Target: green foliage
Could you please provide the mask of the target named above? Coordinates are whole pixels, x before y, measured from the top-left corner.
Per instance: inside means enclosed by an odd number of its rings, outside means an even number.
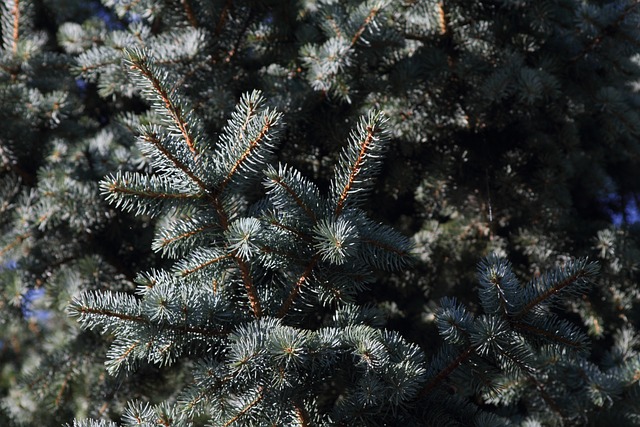
[[[327,425],[639,425],[638,230],[627,208],[638,204],[638,58],[640,6],[633,0],[587,1],[310,1],[145,0],[141,1],[5,0],[0,5],[0,226],[0,425],[136,426]]]

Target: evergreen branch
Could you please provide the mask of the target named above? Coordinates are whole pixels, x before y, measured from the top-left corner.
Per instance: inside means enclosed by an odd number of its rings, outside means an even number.
[[[251,273],[248,266],[245,261],[238,257],[234,257],[239,267],[242,274],[242,278],[253,313],[256,318],[260,318],[262,316],[262,312],[259,299],[256,292]]]
[[[278,185],[287,192],[299,207],[302,208],[306,215],[311,219],[313,223],[317,223],[317,218],[315,214],[311,208],[307,205],[293,189],[278,176],[274,176],[270,179]]]
[[[235,42],[232,48],[228,52],[224,62],[229,63],[239,48],[243,38],[251,23],[253,16],[253,9],[251,9],[249,14],[240,32],[239,32]]]
[[[600,34],[593,38],[589,44],[580,53],[569,59],[569,63],[574,63],[585,56],[599,45],[601,44],[605,37],[612,29],[616,27],[636,8],[640,5],[640,2],[635,1],[630,4],[625,10],[623,10],[614,22],[604,28],[600,28]]]
[[[407,251],[401,249],[393,246],[387,243],[369,238],[360,238],[360,242],[368,244],[392,253],[400,257],[406,257],[409,255]]]
[[[198,195],[180,193],[176,193],[172,194],[163,192],[158,192],[146,190],[136,190],[121,186],[117,185],[117,183],[113,183],[108,186],[108,190],[110,193],[119,194],[129,195],[137,197],[142,197],[156,199],[172,200],[181,199],[183,200],[188,199],[200,198],[202,196]]]
[[[540,304],[552,298],[565,289],[578,281],[592,277],[598,270],[597,264],[592,263],[584,265],[578,267],[575,272],[569,275],[552,286],[542,292],[526,304],[513,318],[517,320],[520,319],[529,313],[534,308]]]
[[[239,419],[255,406],[264,398],[263,389],[264,389],[261,385],[258,389],[258,396],[251,402],[246,406],[236,415],[228,421],[222,426],[228,427]]]
[[[237,191],[251,183],[268,163],[272,156],[276,144],[273,138],[274,128],[280,119],[280,114],[268,108],[262,108],[261,104],[265,101],[258,90],[243,95],[232,116],[228,121],[219,139],[219,143],[209,163],[214,165],[215,176],[213,178],[213,191],[209,194],[221,216],[225,213],[221,206],[222,195],[232,187]],[[223,229],[227,230],[229,225],[226,219],[222,223]]]
[[[140,341],[134,341],[125,351],[116,358],[112,360],[114,360],[113,364],[116,365],[121,361],[125,360],[140,344]]]
[[[172,153],[165,147],[161,140],[156,133],[152,132],[145,132],[142,137],[145,141],[150,143],[158,150],[168,159],[180,170],[186,175],[204,191],[208,193],[206,184],[192,171]]]
[[[374,117],[370,117],[365,127],[365,135],[358,135],[362,137],[359,141],[355,141],[359,147],[359,151],[348,171],[348,176],[340,193],[335,210],[336,216],[340,214],[344,207],[346,200],[349,195],[352,188],[356,182],[356,179],[364,166],[365,160],[365,156],[368,155],[371,147],[376,140],[374,137],[381,130],[374,125],[370,123]]]
[[[243,139],[243,136],[256,112],[256,111],[259,106],[264,100],[260,98],[253,100],[255,99],[247,98],[243,106],[247,105],[244,114],[244,118],[241,126],[238,128],[237,133],[240,139]]]
[[[73,372],[72,367],[70,367],[63,380],[59,390],[56,396],[54,403],[55,408],[59,408],[62,401],[64,392],[67,390],[69,382],[73,376]]]
[[[31,232],[27,232],[16,236],[12,241],[3,247],[0,251],[0,257],[2,257],[11,250],[22,243],[24,240],[31,236]]]
[[[572,340],[568,338],[555,333],[552,331],[537,327],[533,325],[524,323],[515,321],[517,322],[510,322],[511,326],[515,329],[527,332],[536,336],[541,336],[548,340],[576,349],[581,349],[585,348],[585,342],[578,340]]]
[[[280,164],[277,170],[270,164],[264,172],[266,179],[264,184],[267,189],[267,193],[269,200],[277,212],[286,216],[296,218],[307,217],[314,226],[318,220],[318,215],[324,212],[325,201],[316,185],[304,178],[300,172],[285,165]]]
[[[196,18],[195,14],[189,0],[180,0],[188,20],[192,27],[197,28],[198,28],[198,22]]]
[[[223,229],[228,228],[228,218],[224,208],[220,200],[212,195],[207,186],[195,173],[175,156],[162,142],[157,133],[147,130],[142,137],[144,141],[149,143],[155,148],[179,170],[183,172],[187,177],[201,189],[201,193],[195,195],[187,193],[180,193],[173,195],[175,197],[158,195],[157,198],[162,199],[189,199],[205,197],[214,208],[220,220],[220,224]],[[123,187],[119,188],[114,181],[107,186],[107,191],[112,192],[118,191],[123,194],[132,195],[137,194]],[[152,194],[146,195],[140,192],[139,196],[154,197]]]
[[[368,26],[373,20],[380,10],[378,6],[371,9],[371,10],[360,27],[358,29],[354,35],[351,40],[351,48],[355,45],[362,35]]]
[[[139,71],[142,76],[146,78],[151,85],[155,92],[162,102],[164,106],[169,113],[180,132],[189,150],[193,155],[195,160],[199,154],[196,146],[195,136],[189,131],[187,121],[181,106],[176,104],[169,93],[164,86],[163,82],[158,79],[155,72],[149,65],[143,56],[130,50],[129,59],[130,68]]]
[[[74,308],[76,310],[82,315],[89,314],[99,315],[127,321],[135,322],[140,324],[151,325],[151,322],[146,317],[129,315],[111,310],[86,307]],[[200,327],[166,324],[162,327],[175,332],[192,333],[199,335],[211,337],[218,336],[223,336],[227,334],[228,330],[224,328],[217,330],[212,330]]]
[[[470,345],[443,369],[426,384],[418,394],[416,398],[423,398],[429,393],[445,379],[462,364],[473,354],[475,353],[475,349],[473,345]]]
[[[291,227],[286,225],[274,218],[268,218],[269,224],[270,224],[294,234],[299,238],[304,241],[308,243],[312,243],[313,242],[312,238],[305,234]]]
[[[493,253],[478,264],[478,279],[480,286],[480,301],[485,312],[495,314],[499,313],[504,316],[511,316],[523,303],[523,296],[522,287],[513,272],[510,263],[506,260],[498,257]]]
[[[102,68],[106,66],[119,64],[121,59],[117,58],[119,59],[115,59],[107,61],[97,62],[90,65],[82,65],[79,69],[81,73],[85,74],[90,71],[96,70]]]
[[[129,4],[124,5],[124,7],[123,8],[126,13],[129,13],[133,7],[134,7],[142,0],[133,0],[128,3]]]
[[[443,1],[439,1],[437,4],[438,11],[439,25],[440,35],[443,35],[447,33],[447,21]]]
[[[162,248],[175,243],[180,240],[188,238],[203,232],[206,230],[213,228],[217,226],[217,224],[207,224],[203,226],[196,229],[187,231],[178,235],[173,236],[169,238],[164,238],[160,240],[158,246],[157,244],[157,249]]]
[[[498,275],[494,275],[489,280],[496,292],[496,297],[500,306],[500,310],[506,317],[509,313],[509,308],[508,310],[509,302],[506,297],[505,291],[502,286],[501,279]]]
[[[342,38],[343,36],[342,32],[339,26],[336,22],[334,16],[330,15],[326,15],[325,17],[331,28],[334,32],[335,34],[338,38]]]
[[[255,151],[267,134],[273,124],[269,116],[265,114],[264,123],[258,135],[254,139],[250,141],[248,146],[233,166],[217,189],[217,194],[222,193],[225,188],[230,182],[232,180],[236,173],[249,157],[252,152]],[[247,123],[251,116],[247,114]],[[244,126],[248,125],[246,122]]]
[[[528,377],[535,385],[542,398],[552,410],[558,414],[563,418],[563,413],[560,407],[550,395],[546,391],[543,384],[536,378],[532,375],[529,374]]]
[[[278,319],[284,317],[292,305],[299,293],[301,288],[307,280],[316,265],[320,259],[321,255],[318,253],[312,258],[302,274],[298,279],[288,297],[279,311],[277,315]]]
[[[188,400],[181,400],[181,405],[185,408],[184,410],[188,412],[193,410],[196,406],[199,403],[205,399],[209,398],[210,395],[214,395],[216,391],[219,391],[227,383],[234,378],[234,374],[230,374],[222,378],[216,377],[214,383],[200,388],[197,394],[190,396]],[[207,376],[214,376],[210,371]]]
[[[206,267],[213,264],[232,257],[232,255],[228,254],[224,254],[226,255],[221,256],[208,260],[205,262],[192,268],[180,270],[180,275],[185,276],[189,275]]]
[[[78,312],[79,315],[97,315],[114,318],[121,320],[134,322],[139,323],[147,324],[149,322],[145,317],[126,314],[118,312],[111,310],[100,308],[93,308],[84,306],[82,307],[74,307],[73,310]],[[71,315],[73,316],[76,314],[72,311]]]
[[[107,201],[126,211],[135,211],[139,214],[147,214],[155,216],[162,212],[167,201],[173,205],[185,207],[202,200],[204,195],[193,185],[179,186],[175,178],[169,175],[150,175],[126,172],[122,175],[119,171],[116,176],[109,176],[100,182],[101,193],[106,194]],[[190,180],[180,184],[191,184]]]
[[[367,136],[361,144],[361,150],[356,162],[352,167],[347,184],[340,195],[335,211],[336,215],[340,214],[344,206],[345,201],[356,177],[359,172],[367,149],[369,145],[373,139],[373,131],[371,127],[367,126]]]
[[[297,399],[293,401],[294,410],[298,421],[299,422],[299,426],[304,427],[309,427],[310,423],[309,416],[302,403],[300,403]]]
[[[218,22],[214,31],[214,36],[218,36],[220,35],[225,24],[227,20],[231,6],[233,5],[233,0],[227,0],[220,15]]]
[[[15,55],[17,52],[19,39],[20,9],[20,0],[14,0],[12,12],[13,18],[12,44],[12,53]]]

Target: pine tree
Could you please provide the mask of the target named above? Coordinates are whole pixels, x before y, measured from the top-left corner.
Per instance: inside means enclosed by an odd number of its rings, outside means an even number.
[[[0,137],[2,160],[2,303],[2,424],[102,426],[123,425],[586,425],[637,425],[638,360],[636,268],[637,230],[627,213],[636,201],[638,5],[633,1],[345,1],[104,1],[100,3],[6,0],[2,7],[1,114],[7,124]],[[617,214],[623,224],[610,225]]]

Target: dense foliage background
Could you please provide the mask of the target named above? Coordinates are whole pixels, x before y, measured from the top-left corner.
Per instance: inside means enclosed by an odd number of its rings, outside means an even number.
[[[242,1],[208,0],[3,0],[1,5],[0,96],[0,425],[107,425],[112,421],[132,425],[316,425],[605,425],[640,424],[637,262],[640,134],[640,4],[635,1],[531,0]],[[197,311],[199,327],[217,337],[211,341],[194,338],[195,325],[176,327],[175,312]],[[199,276],[186,274],[210,262],[215,255],[236,262]],[[240,352],[258,360],[243,371],[232,363]],[[134,338],[148,343],[146,352],[125,352]],[[300,349],[285,363],[275,347]],[[188,408],[184,402],[200,393],[207,396]],[[244,142],[269,140],[259,151]],[[166,356],[160,343],[173,347]]]

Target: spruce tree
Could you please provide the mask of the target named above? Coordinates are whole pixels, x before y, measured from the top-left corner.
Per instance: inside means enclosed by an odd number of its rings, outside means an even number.
[[[632,212],[638,193],[638,4],[633,1],[330,1],[110,1],[94,2],[5,0],[1,8],[0,111],[5,126],[0,136],[2,211],[0,321],[2,424],[95,426],[138,425],[602,425],[639,423],[636,263],[638,247]]]

